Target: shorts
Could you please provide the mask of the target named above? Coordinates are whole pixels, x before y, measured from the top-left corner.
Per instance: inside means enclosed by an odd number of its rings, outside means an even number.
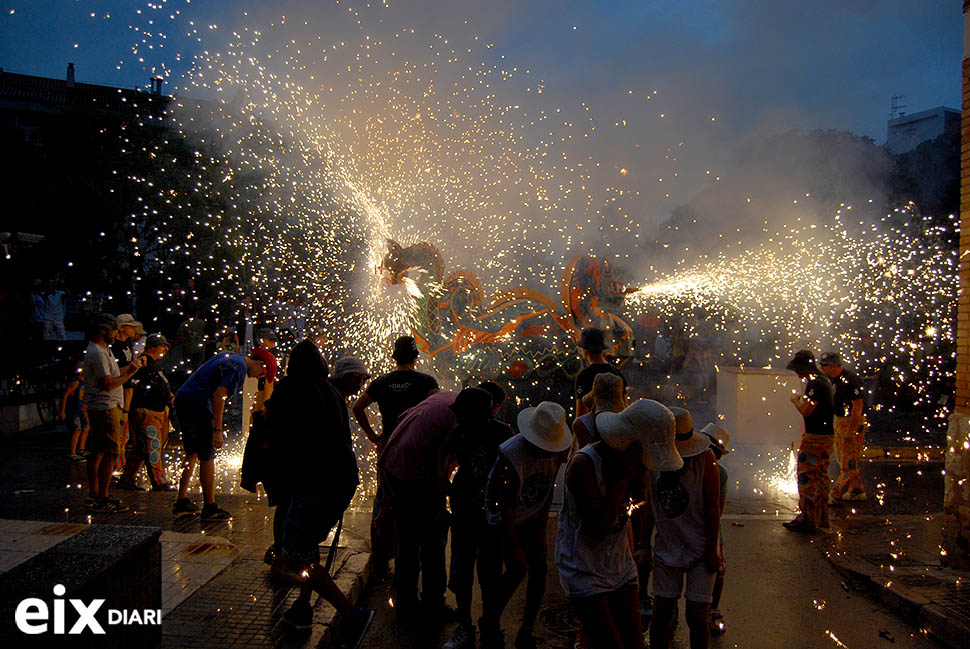
[[[80,411],[71,418],[71,423],[69,428],[71,432],[86,429],[89,425],[88,419],[85,415],[83,411]]]
[[[176,399],[175,408],[181,431],[181,438],[186,455],[196,455],[199,461],[205,461],[213,459],[215,450],[212,445],[213,429],[213,414],[205,408],[192,403],[181,402]]]
[[[96,454],[102,453],[116,455],[121,455],[124,449],[121,441],[122,425],[121,427],[122,408],[116,407],[103,411],[89,410],[88,415],[90,419],[90,431],[86,446],[90,452]]]
[[[283,526],[282,551],[284,557],[288,560],[306,563],[318,561],[320,544],[326,540],[331,530],[337,525],[350,503],[351,498],[339,499],[294,497],[289,506]]]
[[[676,600],[680,598],[684,584],[684,576],[686,573],[686,600],[693,602],[710,604],[713,599],[712,595],[715,581],[716,573],[709,573],[702,559],[688,568],[675,568],[656,562],[652,572],[653,586],[653,596]]]

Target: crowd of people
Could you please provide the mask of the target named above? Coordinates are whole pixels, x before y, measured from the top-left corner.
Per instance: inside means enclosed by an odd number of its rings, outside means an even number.
[[[586,328],[578,340],[587,364],[574,380],[575,418],[569,425],[563,405],[545,400],[520,410],[513,425],[497,420],[507,393],[493,380],[457,391],[441,389],[435,378],[416,369],[419,354],[414,338],[402,335],[393,345],[394,371],[372,379],[362,360],[341,356],[331,367],[320,348],[309,339],[295,343],[281,372],[270,331],[246,355],[225,350],[204,361],[176,391],[172,389],[161,366],[170,344],[162,334],[148,334],[132,315],[98,314],[91,323],[87,350],[63,396],[60,413],[71,429],[70,459],[85,447],[89,490],[85,506],[97,514],[126,511],[125,503],[109,495],[110,488],[135,489],[143,465],[152,491],[174,491],[160,458],[175,414],[185,450],[172,515],[226,521],[233,515],[215,503],[215,452],[223,445],[225,402],[240,391],[247,377],[258,378],[242,478],[246,489],[262,483],[274,508],[274,541],[264,557],[275,576],[299,584],[301,593],[282,618],[294,631],[311,627],[310,593],[317,591],[341,614],[341,646],[359,646],[375,615],[352,605],[321,562],[319,547],[339,524],[360,483],[350,418],[377,449],[378,484],[371,525],[372,561],[379,572],[387,571],[393,558],[393,606],[400,625],[458,622],[444,649],[505,647],[501,615],[515,592],[525,581],[525,605],[513,635],[516,649],[535,648],[534,629],[546,589],[548,527],[557,477],[565,465],[563,499],[552,553],[563,591],[579,622],[576,648],[642,648],[647,627],[651,648],[669,647],[682,595],[691,647],[703,647],[726,626],[718,607],[724,579],[724,549],[720,521],[727,495],[727,473],[719,461],[728,451],[729,432],[714,422],[696,431],[690,411],[645,398],[629,402],[626,377],[607,360],[604,331]],[[831,351],[816,364],[813,353],[802,349],[787,366],[806,381],[805,392],[791,397],[806,423],[798,451],[799,515],[784,527],[802,533],[827,526],[829,504],[866,498],[857,463],[865,430],[861,382]],[[188,497],[197,465],[203,501],[201,508]],[[840,477],[830,491],[828,469],[833,451],[839,457]],[[473,620],[472,605],[476,574],[482,602],[482,616]],[[446,591],[453,592],[457,608],[446,605]],[[450,567],[444,560],[450,536]]]

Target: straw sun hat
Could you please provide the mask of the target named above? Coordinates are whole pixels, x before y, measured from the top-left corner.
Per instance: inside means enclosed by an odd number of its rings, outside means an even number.
[[[683,467],[683,461],[674,443],[675,433],[675,422],[672,412],[660,403],[649,399],[641,399],[634,402],[621,412],[602,412],[596,416],[596,425],[602,439],[611,447],[618,450],[624,450],[633,442],[640,441],[643,448],[644,462],[647,468],[654,471],[672,471]]]
[[[710,444],[710,441],[705,434],[705,437],[695,432],[691,415],[686,409],[672,406],[671,411],[675,415],[676,427],[676,436],[675,441],[677,449],[682,458],[687,458],[699,455],[707,450]]]

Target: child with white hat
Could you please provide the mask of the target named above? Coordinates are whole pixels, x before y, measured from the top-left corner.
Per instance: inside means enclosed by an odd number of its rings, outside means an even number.
[[[496,462],[490,473],[486,489],[486,516],[495,542],[482,545],[497,547],[500,551],[493,556],[479,557],[480,564],[489,566],[483,571],[492,575],[482,583],[483,614],[479,621],[482,648],[505,647],[500,624],[502,612],[527,574],[528,582],[522,623],[516,635],[515,644],[516,649],[535,647],[535,639],[532,634],[544,593],[546,574],[546,527],[556,476],[567,455],[573,439],[565,423],[565,410],[557,403],[545,401],[533,408],[525,408],[517,417],[518,434],[501,444]]]
[[[715,456],[709,449],[710,441],[707,436],[695,432],[689,412],[681,408],[670,408],[675,417],[675,446],[684,463],[681,468],[652,470],[648,474],[648,505],[644,517],[641,539],[649,540],[655,523],[657,530],[654,552],[653,583],[654,613],[650,628],[650,645],[652,649],[665,649],[670,646],[672,624],[675,618],[677,601],[683,592],[687,600],[685,610],[692,646],[707,646],[710,640],[709,611],[716,574],[720,565],[718,546],[720,515],[720,481]]]

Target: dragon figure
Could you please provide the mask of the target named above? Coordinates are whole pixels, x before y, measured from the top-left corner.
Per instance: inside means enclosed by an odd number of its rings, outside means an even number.
[[[409,293],[415,298],[416,329],[413,333],[421,350],[433,356],[447,351],[458,356],[480,346],[491,348],[484,355],[492,370],[503,364],[512,376],[520,378],[536,367],[558,356],[578,356],[575,347],[583,328],[596,326],[607,332],[609,348],[606,352],[622,361],[630,358],[633,341],[631,328],[618,313],[625,294],[618,272],[608,261],[577,255],[570,260],[563,273],[558,299],[523,286],[497,292],[487,299],[479,279],[467,270],[456,271],[445,277],[445,264],[439,251],[431,244],[424,242],[404,247],[389,238],[387,251],[378,270],[390,284],[408,284]],[[577,371],[582,364],[573,363]]]

